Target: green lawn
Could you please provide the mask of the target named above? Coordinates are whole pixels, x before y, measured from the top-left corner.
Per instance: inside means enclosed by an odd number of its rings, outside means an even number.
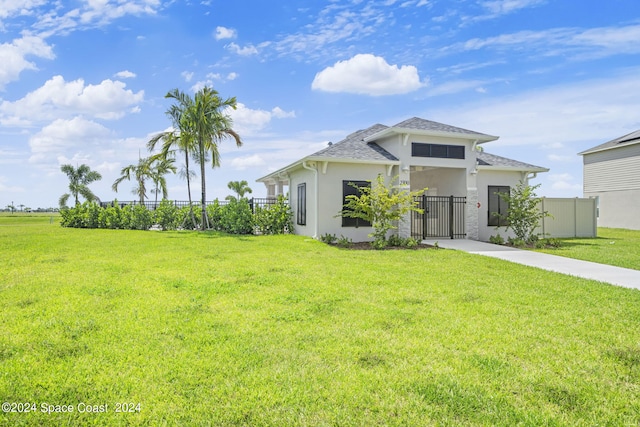
[[[640,292],[453,251],[442,250],[364,251],[338,249],[300,236],[232,237],[206,233],[63,229],[46,217],[11,218],[0,216],[0,396],[3,402],[35,403],[35,413],[0,413],[0,425],[258,425],[359,426],[390,425],[551,426],[638,425],[640,421]],[[73,413],[44,413],[49,405],[71,405]],[[102,405],[103,413],[86,413],[86,405]],[[134,409],[131,413],[115,412],[119,409]]]
[[[566,257],[640,270],[640,231],[634,230],[607,228],[598,228],[598,238],[586,238],[562,239],[562,246],[558,248],[539,250],[537,251]]]

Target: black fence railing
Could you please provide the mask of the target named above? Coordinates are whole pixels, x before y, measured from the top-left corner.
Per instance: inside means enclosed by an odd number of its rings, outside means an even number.
[[[418,206],[422,209],[424,213],[412,212],[411,225],[411,233],[413,238],[422,239],[440,237],[444,237],[452,239],[466,237],[465,224],[465,215],[466,197],[446,196],[418,196],[415,200],[418,202]]]
[[[247,199],[253,213],[255,213],[257,208],[263,208],[277,203],[277,198],[273,197],[266,198],[255,198]],[[148,210],[156,210],[160,205],[161,201],[156,202],[154,201],[146,201],[142,203]],[[169,200],[172,204],[178,208],[189,207],[189,201]],[[117,200],[117,204],[121,207],[129,205],[141,205],[140,201],[123,201]],[[101,207],[105,208],[113,205],[115,201],[108,202],[100,202]],[[230,202],[227,200],[217,200],[218,204],[222,206],[226,205]],[[196,207],[201,205],[200,201],[192,201],[192,205]],[[217,201],[215,200],[205,202],[207,206],[212,205]]]

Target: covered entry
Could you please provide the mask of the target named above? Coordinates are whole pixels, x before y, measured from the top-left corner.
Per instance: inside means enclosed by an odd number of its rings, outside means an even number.
[[[466,197],[452,196],[430,196],[425,195],[416,197],[419,206],[424,213],[412,212],[411,225],[411,233],[412,237],[420,240],[430,238],[448,238],[453,239],[466,237],[465,224],[465,217]]]

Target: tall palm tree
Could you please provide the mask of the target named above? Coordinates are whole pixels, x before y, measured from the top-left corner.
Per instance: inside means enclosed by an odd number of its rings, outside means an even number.
[[[248,182],[245,180],[240,181],[230,181],[228,184],[228,188],[238,195],[239,200],[245,197],[243,195],[252,193],[252,189],[248,186]],[[234,198],[234,196],[227,196],[227,199]]]
[[[162,145],[160,154],[165,158],[175,157],[176,150],[184,152],[185,160],[184,166],[185,170],[183,176],[185,177],[187,184],[190,214],[194,228],[196,227],[196,223],[193,208],[191,192],[191,179],[194,175],[189,166],[189,161],[190,157],[196,150],[193,134],[189,131],[188,124],[185,118],[185,111],[193,104],[193,100],[186,94],[176,89],[166,93],[165,98],[171,98],[177,101],[177,104],[172,105],[166,112],[172,122],[173,129],[156,135],[148,142],[147,146],[150,151],[154,150],[158,142],[162,141]]]
[[[61,171],[67,175],[69,179],[69,188],[70,194],[66,193],[61,196],[59,200],[59,204],[61,208],[65,207],[69,198],[72,194],[75,199],[75,205],[80,205],[79,196],[81,196],[88,201],[99,201],[99,199],[88,187],[89,184],[95,181],[102,179],[100,173],[91,170],[89,166],[85,164],[83,164],[76,168],[69,164],[65,164],[61,166]]]
[[[211,168],[220,167],[220,160],[218,145],[222,140],[228,137],[232,137],[238,147],[242,146],[241,138],[232,128],[232,118],[224,112],[229,108],[236,109],[236,98],[232,97],[223,100],[215,90],[207,86],[198,91],[195,95],[193,101],[186,110],[184,118],[187,127],[194,136],[196,144],[200,167],[201,187],[202,229],[208,226],[208,219],[206,211],[206,176],[205,171],[206,155],[211,154]]]
[[[138,185],[133,189],[133,193],[138,195],[140,204],[144,204],[144,201],[147,197],[146,180],[152,179],[152,172],[150,162],[148,158],[140,158],[138,164],[132,164],[125,167],[121,170],[121,176],[113,183],[112,187],[113,191],[118,192],[118,185],[125,180],[131,180],[132,175]]]

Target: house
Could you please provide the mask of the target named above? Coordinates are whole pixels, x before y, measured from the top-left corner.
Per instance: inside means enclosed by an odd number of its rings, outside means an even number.
[[[579,153],[583,158],[583,189],[584,197],[597,197],[598,214],[598,226],[633,229],[640,230],[640,130],[628,134]]]
[[[507,192],[521,180],[525,181],[548,169],[490,154],[480,148],[482,144],[499,139],[497,137],[415,117],[392,126],[377,124],[349,135],[344,139],[257,180],[265,184],[270,198],[285,193],[285,187],[289,188],[291,205],[294,215],[295,233],[316,238],[326,234],[342,235],[356,241],[370,241],[371,226],[360,220],[338,216],[348,195],[357,191],[352,184],[364,186],[381,174],[388,180],[396,178],[400,188],[414,191],[426,188],[425,196],[418,199],[425,212],[421,214],[411,213],[399,226],[398,235],[420,238],[462,238],[486,240],[498,230],[503,231],[500,217],[491,213],[505,213],[506,206],[496,193]]]

